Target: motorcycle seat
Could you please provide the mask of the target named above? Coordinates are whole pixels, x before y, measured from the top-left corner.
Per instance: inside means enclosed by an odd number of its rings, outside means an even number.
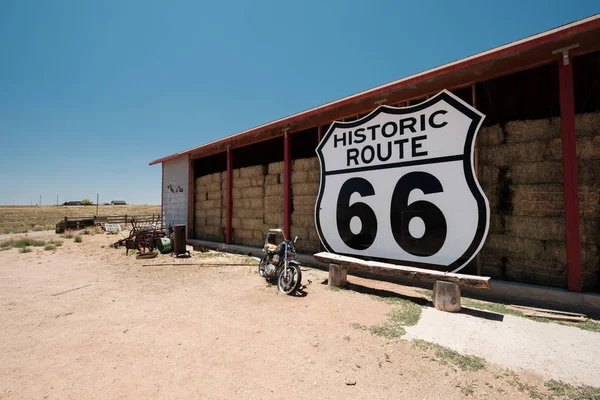
[[[270,252],[274,252],[276,250],[277,246],[277,245],[269,243],[267,243],[266,246],[267,251]]]

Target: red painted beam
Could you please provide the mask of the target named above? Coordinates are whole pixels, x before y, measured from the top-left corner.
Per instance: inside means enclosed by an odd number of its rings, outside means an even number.
[[[284,138],[284,231],[286,238],[290,238],[290,229],[291,197],[291,152],[290,135],[285,131]]]
[[[195,197],[194,183],[195,185],[194,174],[193,161],[191,158],[191,153],[188,156],[188,204],[187,227],[187,239],[192,239],[194,236],[194,216],[195,208],[194,205]]]
[[[560,105],[562,140],[563,171],[564,181],[564,202],[566,245],[566,252],[568,275],[568,287],[569,291],[582,292],[580,244],[580,224],[579,217],[578,184],[575,119],[572,61],[570,56],[566,66],[561,58],[558,64],[559,73]]]
[[[232,211],[233,207],[232,190],[233,171],[232,164],[232,160],[231,147],[227,147],[227,182],[226,205],[226,244],[231,244],[232,240]]]

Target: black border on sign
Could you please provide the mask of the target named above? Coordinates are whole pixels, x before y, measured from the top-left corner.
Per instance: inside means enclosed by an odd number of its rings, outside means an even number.
[[[474,238],[464,253],[449,265],[439,265],[403,260],[393,260],[376,257],[364,257],[354,254],[336,253],[343,255],[378,261],[400,261],[407,265],[450,272],[456,272],[463,268],[472,260],[482,247],[488,232],[490,213],[488,202],[477,181],[472,163],[473,157],[474,141],[480,126],[485,116],[462,100],[446,90],[445,90],[417,105],[401,108],[382,105],[369,114],[362,118],[354,121],[344,122],[334,121],[315,150],[319,159],[321,168],[321,181],[315,211],[315,224],[320,240],[328,252],[332,252],[330,247],[323,235],[319,218],[319,212],[324,190],[327,173],[325,171],[325,161],[321,150],[336,128],[352,128],[366,123],[382,113],[397,115],[411,114],[427,108],[439,102],[444,101],[471,119],[466,138],[462,157],[457,160],[462,159],[468,186],[476,199],[478,211],[478,223]]]

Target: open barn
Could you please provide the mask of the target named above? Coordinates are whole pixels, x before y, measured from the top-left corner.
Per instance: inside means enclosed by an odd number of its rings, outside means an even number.
[[[320,185],[321,171],[315,150],[333,121],[356,121],[382,105],[405,107],[416,105],[443,90],[449,91],[485,115],[475,146],[474,163],[478,180],[489,202],[491,216],[487,238],[479,254],[464,271],[501,280],[567,289],[576,292],[600,292],[600,238],[598,234],[600,214],[600,15],[566,25],[289,116],[237,134],[150,162],[162,165],[162,212],[164,225],[187,224],[188,239],[259,247],[268,228],[282,227],[287,236],[299,236],[298,251],[311,254],[323,250],[315,225],[315,205]]]

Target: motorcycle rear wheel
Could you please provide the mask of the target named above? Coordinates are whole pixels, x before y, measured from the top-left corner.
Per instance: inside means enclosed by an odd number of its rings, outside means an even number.
[[[266,276],[266,272],[265,271],[268,264],[268,258],[267,254],[264,254],[259,263],[258,268],[258,272],[261,277],[265,277]]]
[[[283,268],[280,272],[277,281],[278,290],[288,295],[294,294],[299,288],[301,284],[302,274],[299,266],[295,264],[290,264],[287,269]]]

